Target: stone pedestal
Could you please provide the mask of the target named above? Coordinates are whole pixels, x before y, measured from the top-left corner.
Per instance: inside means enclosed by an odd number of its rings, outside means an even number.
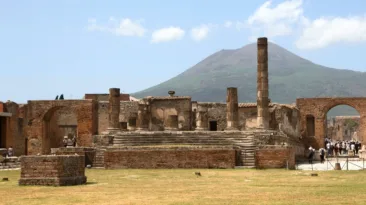
[[[120,89],[118,88],[110,88],[109,91],[109,105],[108,109],[109,117],[109,123],[107,131],[113,132],[121,130],[120,129],[119,119],[120,109]]]
[[[195,130],[200,131],[208,130],[208,118],[207,114],[208,110],[207,107],[204,107],[199,105],[197,106],[196,115],[196,126]]]
[[[228,87],[230,88],[227,88],[226,107],[227,105],[226,114],[227,126],[225,130],[238,130],[239,121],[238,104],[238,99],[237,88],[232,87]]]
[[[59,186],[63,186],[85,184],[88,178],[85,175],[85,156],[76,155],[70,156],[72,155],[43,155],[41,156],[21,156],[21,176],[19,180],[19,185],[40,185]]]
[[[166,119],[165,120],[165,125],[164,129],[167,130],[178,130],[178,115],[168,115]]]
[[[257,55],[257,59],[258,63],[257,68],[257,126],[258,128],[267,129],[269,128],[269,110],[268,106],[269,104],[269,100],[268,73],[268,47],[267,38],[258,38],[257,45],[257,50],[258,48]]]
[[[149,127],[149,118],[147,109],[148,109],[147,105],[145,104],[139,104],[138,107],[137,119],[136,124],[136,130],[143,131],[147,131]]]

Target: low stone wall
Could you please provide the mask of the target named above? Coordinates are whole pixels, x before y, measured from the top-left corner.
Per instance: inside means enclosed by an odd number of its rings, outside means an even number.
[[[85,175],[85,157],[76,155],[73,156],[69,155],[44,155],[40,156],[21,156],[21,177],[19,181],[19,185],[42,185],[61,186],[74,185],[85,184],[87,179]]]
[[[149,169],[150,168],[215,168],[234,168],[235,166],[236,153],[234,149],[201,149],[179,148],[144,149],[111,149],[106,151],[104,157],[106,169],[131,168]]]
[[[96,152],[95,148],[79,147],[62,147],[60,148],[54,148],[52,149],[52,153],[58,155],[73,155],[77,154],[85,157],[85,166],[88,165],[94,166],[93,165],[94,160],[95,162]]]
[[[288,162],[288,168],[291,169],[295,169],[295,149],[291,147],[271,146],[264,146],[256,150],[256,167],[260,169],[271,168],[286,168]]]

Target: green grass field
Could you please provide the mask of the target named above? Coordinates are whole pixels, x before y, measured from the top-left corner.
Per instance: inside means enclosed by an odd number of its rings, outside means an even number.
[[[0,182],[0,204],[9,205],[41,205],[50,204],[55,205],[78,204],[118,205],[123,204],[267,204],[289,204],[293,205],[342,204],[366,204],[366,171],[339,171],[317,172],[320,176],[314,177],[310,176],[311,172],[279,170],[219,170],[215,169],[205,170],[188,170],[184,169],[172,170],[137,170],[133,169],[113,170],[99,170],[92,169],[85,171],[89,181],[87,185],[64,187],[18,186],[18,180],[20,176],[20,171],[0,171],[0,179],[8,176],[9,182]],[[200,171],[202,176],[197,178],[193,172]]]

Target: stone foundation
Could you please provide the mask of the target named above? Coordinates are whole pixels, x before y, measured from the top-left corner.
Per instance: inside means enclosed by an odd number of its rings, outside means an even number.
[[[85,158],[84,163],[85,161],[85,166],[88,165],[94,166],[93,165],[94,160],[95,162],[96,150],[95,148],[77,147],[62,147],[60,148],[54,148],[52,149],[52,153],[58,155],[73,155],[77,154],[81,156],[84,156]]]
[[[291,147],[271,146],[265,146],[256,150],[256,167],[260,169],[271,168],[285,168],[288,166],[289,169],[295,169],[295,149]]]
[[[184,147],[181,148],[160,148],[162,149],[155,148],[125,149],[111,149],[106,151],[104,157],[106,169],[131,168],[138,169],[156,169],[161,168],[165,169],[178,168],[235,168],[236,153],[234,149],[224,148],[226,149],[205,149],[201,147],[196,149]]]
[[[44,155],[40,156],[21,156],[21,177],[19,181],[19,185],[36,185],[59,186],[65,186],[85,184],[88,178],[85,175],[85,160],[84,156],[74,155],[75,156],[61,155],[57,156],[53,155]]]

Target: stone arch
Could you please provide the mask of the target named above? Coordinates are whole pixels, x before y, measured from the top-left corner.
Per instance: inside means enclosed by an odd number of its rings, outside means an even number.
[[[78,128],[77,129],[77,144],[80,146],[92,146],[92,135],[96,133],[97,122],[96,101],[90,100],[60,100],[52,101],[28,101],[28,113],[29,119],[28,126],[26,130],[27,137],[29,138],[28,145],[28,153],[32,155],[33,154],[39,154],[37,153],[46,154],[49,152],[48,147],[48,142],[44,140],[45,138],[45,131],[47,128],[47,120],[50,120],[54,113],[62,107],[66,107],[76,114]]]
[[[310,114],[315,117],[315,142],[310,143],[313,147],[318,148],[324,146],[324,140],[326,133],[326,124],[325,126],[326,115],[329,110],[339,105],[346,105],[351,107],[355,109],[360,115],[360,124],[359,131],[360,129],[359,137],[363,143],[365,142],[366,136],[366,98],[362,97],[355,97],[351,98],[343,97],[337,98],[298,98],[296,104],[299,109],[301,114],[301,118],[302,130],[306,132],[306,116]],[[306,137],[310,137],[307,134]]]
[[[55,106],[51,108],[44,114],[42,122],[43,133],[42,137],[42,154],[49,154],[52,148],[57,148],[63,146],[62,141],[63,137],[67,135],[70,139],[75,135],[78,140],[77,130],[77,112],[73,107],[59,106]],[[76,121],[76,122],[72,123],[66,123],[70,126],[65,126],[65,121],[68,122]],[[64,112],[60,114],[58,111]]]

